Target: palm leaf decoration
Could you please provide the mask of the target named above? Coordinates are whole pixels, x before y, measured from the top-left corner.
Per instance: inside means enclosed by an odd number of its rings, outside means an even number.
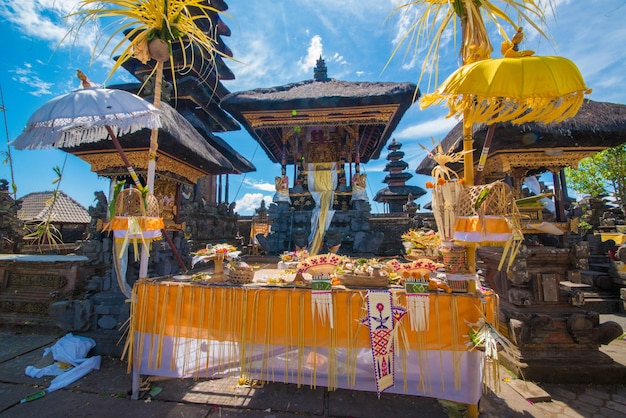
[[[408,22],[407,28],[394,49],[385,67],[389,64],[398,51],[404,46],[416,56],[420,50],[424,50],[425,54],[419,78],[418,86],[426,72],[434,72],[434,84],[438,86],[439,49],[451,25],[455,42],[460,29],[461,35],[460,57],[465,64],[489,58],[493,48],[488,35],[487,23],[491,22],[505,39],[507,39],[503,25],[509,25],[516,28],[523,22],[528,23],[542,36],[548,38],[541,28],[545,22],[545,7],[552,9],[551,1],[543,2],[531,0],[413,0],[395,7],[390,16],[399,12],[403,20]],[[422,46],[423,41],[427,43],[426,47]]]
[[[205,31],[198,25],[199,21],[212,22],[210,14],[221,13],[217,9],[208,5],[206,0],[142,0],[138,1],[124,0],[82,0],[77,11],[69,15],[79,18],[72,30],[77,31],[89,23],[113,19],[104,29],[114,28],[102,46],[103,50],[122,36],[122,39],[113,46],[111,57],[119,55],[109,73],[109,79],[123,63],[133,57],[145,64],[152,58],[157,61],[154,71],[161,67],[163,62],[170,60],[173,64],[172,43],[179,42],[182,48],[192,51],[191,58],[192,62],[187,62],[187,56],[183,54],[182,68],[186,68],[196,59],[207,61],[217,70],[215,63],[216,56],[231,58],[218,50],[214,26]],[[172,79],[175,80],[175,66],[171,65]],[[159,44],[167,49],[159,48]]]
[[[53,223],[52,218],[54,213],[55,205],[58,199],[60,186],[63,175],[65,164],[67,160],[67,154],[62,168],[55,166],[52,169],[57,176],[51,183],[56,186],[52,193],[51,198],[46,201],[47,211],[45,219],[38,221],[29,222],[24,225],[26,233],[23,238],[42,250],[43,246],[49,245],[54,248],[58,248],[59,244],[63,243],[63,237],[61,232]]]

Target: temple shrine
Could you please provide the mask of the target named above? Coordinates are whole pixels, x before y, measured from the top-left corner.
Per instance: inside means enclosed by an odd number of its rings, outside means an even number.
[[[566,229],[567,190],[562,169],[566,167],[576,168],[580,160],[605,149],[619,145],[626,141],[626,106],[621,104],[599,102],[586,99],[576,116],[557,124],[526,123],[522,125],[514,125],[510,123],[495,123],[492,142],[485,147],[485,140],[489,128],[484,125],[475,125],[473,134],[475,167],[479,167],[479,162],[482,152],[487,154],[484,166],[480,168],[484,183],[504,178],[512,187],[517,198],[529,197],[521,194],[526,177],[547,173],[551,175],[554,186],[550,197],[554,199],[555,210],[551,220],[559,227]],[[463,147],[462,123],[458,123],[441,142],[443,148],[460,152]],[[537,205],[521,209],[533,221],[543,221],[542,207],[537,201]],[[425,158],[415,171],[419,174],[430,175],[435,164],[432,159]],[[462,174],[462,163],[452,163],[449,167]]]
[[[419,96],[416,85],[409,83],[347,82],[328,78],[325,61],[320,58],[314,71],[314,79],[271,88],[264,88],[228,94],[221,102],[222,107],[237,119],[263,148],[271,161],[281,165],[276,177],[276,192],[273,203],[268,209],[272,233],[258,237],[264,250],[271,254],[277,254],[295,247],[308,248],[310,253],[315,254],[321,251],[339,251],[343,253],[375,253],[382,240],[380,233],[372,233],[368,220],[371,211],[366,188],[367,175],[361,165],[378,158],[386,142],[406,111]]]
[[[495,124],[492,142],[486,151],[488,155],[481,170],[484,184],[501,179],[512,186],[522,217],[524,244],[508,270],[497,268],[503,253],[502,247],[487,246],[476,248],[477,265],[483,278],[500,297],[500,329],[517,347],[518,351],[512,356],[503,355],[504,363],[513,368],[520,368],[526,378],[546,382],[562,379],[582,383],[594,376],[604,376],[604,382],[617,372],[609,357],[597,349],[602,344],[606,344],[624,331],[616,322],[601,323],[599,314],[617,311],[617,284],[600,268],[591,264],[608,250],[594,235],[581,236],[577,228],[578,220],[568,209],[568,200],[563,167],[576,168],[580,160],[610,147],[626,142],[626,105],[586,100],[576,116],[558,124]],[[523,193],[526,178],[536,179],[542,172],[552,175],[553,189],[543,189],[531,196]],[[460,122],[441,142],[442,148],[460,152],[463,146],[462,126]],[[474,160],[478,166],[488,130],[486,125],[474,127]],[[419,174],[430,175],[435,161],[426,157],[415,171]],[[449,164],[462,177],[462,163]],[[550,211],[544,203],[552,203]]]
[[[161,204],[160,209],[167,231],[185,232],[198,241],[206,241],[227,236],[235,236],[237,226],[233,208],[229,206],[229,176],[256,171],[255,166],[215,133],[241,129],[238,123],[219,106],[221,99],[229,93],[221,81],[234,79],[234,75],[225,63],[223,57],[216,53],[214,61],[189,59],[190,51],[182,51],[180,43],[174,42],[172,46],[174,72],[171,61],[164,62],[163,83],[161,102],[163,126],[159,131],[158,160],[156,166],[155,195]],[[114,181],[126,180],[127,185],[132,183],[124,165],[110,141],[64,149],[89,163],[93,171]],[[153,72],[156,61],[152,60],[145,64],[133,57],[123,63],[123,67],[136,78],[138,82],[109,86],[137,94],[152,102],[155,82]],[[133,167],[140,176],[147,172],[150,131],[145,129],[133,134],[120,137],[120,143]],[[196,24],[217,40],[216,49],[225,56],[232,56],[232,51],[224,44],[223,37],[230,36],[230,30],[217,13],[213,12],[197,17]],[[211,5],[222,12],[228,9],[227,4],[221,1]]]

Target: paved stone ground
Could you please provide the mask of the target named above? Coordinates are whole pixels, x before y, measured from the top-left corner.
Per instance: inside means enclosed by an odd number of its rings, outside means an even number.
[[[0,417],[117,417],[234,417],[275,418],[320,416],[329,417],[441,417],[463,417],[465,410],[464,406],[430,398],[382,393],[380,400],[373,393],[347,390],[328,391],[323,388],[296,387],[296,385],[269,383],[255,387],[239,386],[234,378],[206,380],[179,379],[157,380],[146,384],[139,400],[130,400],[131,379],[124,361],[109,357],[103,357],[101,369],[90,373],[73,384],[28,403],[19,403],[25,396],[48,386],[51,378],[32,379],[24,374],[25,367],[41,361],[44,348],[52,345],[61,334],[43,330],[0,328]],[[479,407],[480,417],[492,418],[511,417],[570,417],[575,418],[626,417],[626,385],[605,386],[557,384],[536,384],[550,395],[551,402],[530,403],[515,390],[511,383],[515,377],[501,366],[500,371],[499,388],[491,387],[486,388]],[[626,340],[622,337],[601,349],[626,368]],[[614,320],[626,328],[626,315],[602,315],[602,322]]]

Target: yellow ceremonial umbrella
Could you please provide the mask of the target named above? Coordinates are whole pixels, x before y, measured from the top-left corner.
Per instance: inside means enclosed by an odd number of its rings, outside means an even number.
[[[433,93],[424,95],[419,102],[422,108],[445,101],[450,110],[449,116],[464,116],[464,122],[470,124],[479,123],[490,124],[500,122],[510,122],[516,124],[530,122],[557,123],[574,116],[582,104],[585,94],[590,93],[576,65],[567,58],[555,56],[528,56],[530,57],[487,59],[462,66],[448,77]]]
[[[494,124],[500,122],[510,122],[514,124],[521,124],[529,122],[556,123],[575,116],[583,102],[584,96],[592,91],[585,86],[583,78],[575,64],[567,58],[555,56],[524,56],[513,58],[486,59],[462,66],[448,77],[433,93],[424,95],[420,100],[421,108],[445,102],[450,111],[448,116],[463,116],[464,130],[470,132],[474,122],[490,125],[479,164],[478,174],[484,165],[493,133]],[[474,184],[472,153],[468,152],[465,156],[465,176],[466,184]],[[471,149],[471,137],[467,137],[467,150]]]

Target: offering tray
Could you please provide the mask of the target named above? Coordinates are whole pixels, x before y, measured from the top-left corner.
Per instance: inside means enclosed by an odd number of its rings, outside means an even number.
[[[297,281],[296,279],[297,273],[293,270],[271,269],[264,269],[256,272],[252,281],[251,285],[258,286],[285,287],[291,287],[295,286],[302,287],[310,286],[312,278],[311,274],[305,273],[301,273],[302,281]]]
[[[336,284],[344,286],[348,288],[353,288],[357,287],[364,288],[385,288],[389,287],[389,281],[387,276],[377,275],[369,276],[371,275],[359,275],[347,273],[343,273],[345,274],[336,275],[336,279],[332,281],[334,285],[337,282]]]

